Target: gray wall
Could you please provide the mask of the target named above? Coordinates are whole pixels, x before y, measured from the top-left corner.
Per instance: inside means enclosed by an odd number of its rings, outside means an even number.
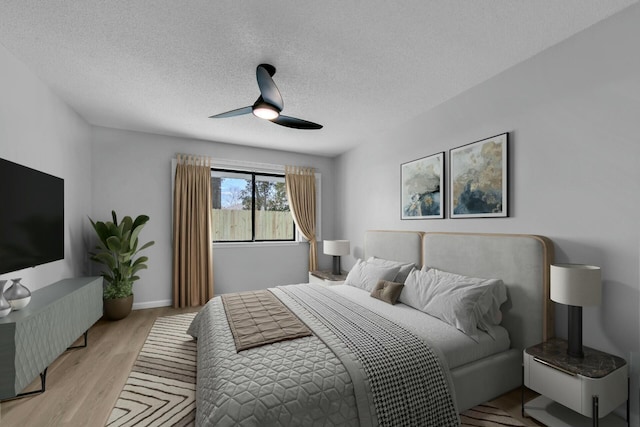
[[[134,307],[138,309],[171,304],[171,226],[172,204],[171,160],[178,153],[203,155],[215,158],[283,165],[290,164],[315,167],[322,175],[322,223],[323,237],[332,238],[334,201],[332,190],[335,186],[332,160],[328,158],[252,148],[228,144],[96,127],[93,131],[93,187],[94,198],[92,218],[101,220],[109,219],[111,209],[122,215],[149,214],[150,220],[141,235],[142,241],[153,240],[157,243],[144,252],[150,257],[149,269],[141,272],[141,280],[134,285],[135,298]],[[279,284],[307,282],[308,276],[308,243],[302,243],[292,246],[272,245],[229,247],[213,247],[214,286],[216,294],[264,288]],[[329,267],[330,259],[325,256],[320,256],[321,265]]]
[[[602,305],[584,309],[584,344],[629,358],[638,358],[640,330],[639,305],[639,271],[640,151],[640,58],[638,47],[640,36],[640,6],[634,6],[597,25],[410,121],[404,127],[390,131],[339,157],[337,161],[337,204],[343,212],[336,231],[341,237],[352,241],[352,256],[343,260],[348,267],[362,254],[363,232],[368,229],[401,229],[431,231],[457,231],[543,234],[554,240],[557,262],[585,263],[601,266],[603,278]],[[400,221],[400,164],[442,151],[456,147],[503,132],[510,132],[510,218]],[[638,411],[638,360],[633,361],[632,405],[636,424]],[[557,304],[556,330],[558,335],[566,336],[566,308]]]
[[[92,202],[90,183],[92,174],[91,167],[91,130],[87,123],[65,104],[21,62],[0,45],[0,121],[0,157],[56,176],[64,179],[65,199],[65,259],[2,275],[0,279],[23,278],[22,283],[32,290],[39,289],[63,278],[86,275],[89,268],[84,237]],[[0,201],[0,209],[20,209],[20,206],[9,206]]]

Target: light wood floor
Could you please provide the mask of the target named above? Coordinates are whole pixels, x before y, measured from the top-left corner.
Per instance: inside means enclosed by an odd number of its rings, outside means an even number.
[[[185,309],[158,308],[134,311],[125,319],[114,322],[100,320],[89,331],[87,348],[67,351],[48,367],[46,390],[44,394],[13,401],[4,402],[0,406],[0,427],[36,427],[53,426],[103,427],[106,421],[143,343],[154,321],[158,317],[196,311],[198,308]],[[538,426],[533,420],[520,418],[520,391],[516,390],[493,401],[497,405],[530,426]],[[38,389],[40,385],[39,378],[24,391]]]

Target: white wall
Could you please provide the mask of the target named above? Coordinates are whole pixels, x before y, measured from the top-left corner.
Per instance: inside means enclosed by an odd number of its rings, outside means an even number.
[[[111,209],[122,215],[149,214],[150,220],[141,234],[142,241],[154,240],[156,244],[145,251],[150,258],[148,270],[141,271],[141,280],[134,285],[135,300],[134,307],[141,308],[171,304],[171,217],[172,213],[171,160],[178,153],[203,155],[215,158],[283,165],[290,164],[315,167],[322,175],[322,223],[323,237],[332,238],[333,222],[333,192],[334,184],[333,161],[329,158],[245,147],[228,144],[96,127],[93,132],[94,141],[93,160],[93,186],[94,198],[92,218],[98,220],[110,219]],[[276,245],[232,248],[226,247],[213,247],[214,289],[216,294],[264,288],[279,284],[307,282],[308,276],[308,243],[303,243],[293,246],[282,246]],[[321,263],[328,268],[330,260],[327,256],[320,256]]]
[[[87,251],[84,238],[86,227],[91,226],[86,219],[91,209],[91,127],[77,114],[65,104],[26,66],[0,45],[0,125],[0,157],[56,176],[64,179],[65,203],[65,259],[2,275],[0,279],[23,278],[22,283],[32,290],[38,289],[64,278],[89,274]],[[0,209],[20,209],[20,206],[6,206],[0,200]]]
[[[639,277],[640,147],[640,56],[637,49],[640,36],[640,6],[636,5],[484,83],[438,107],[338,158],[336,168],[338,186],[336,203],[344,209],[336,231],[344,238],[350,239],[355,249],[344,264],[351,265],[355,256],[362,256],[363,233],[368,229],[401,229],[431,231],[457,231],[543,234],[554,240],[557,262],[587,263],[602,266],[603,297],[601,306],[584,309],[584,344],[629,358],[638,356],[640,333],[639,300]],[[456,147],[503,132],[510,132],[510,217],[505,219],[457,219],[400,221],[400,164],[443,151]],[[556,324],[557,335],[566,336],[566,309],[558,305]],[[632,405],[636,422],[638,411],[638,368],[634,366]]]

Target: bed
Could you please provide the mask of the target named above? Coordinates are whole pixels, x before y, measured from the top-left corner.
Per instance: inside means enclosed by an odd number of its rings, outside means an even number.
[[[391,305],[369,296],[369,292],[353,286],[287,285],[267,291],[295,315],[310,334],[299,333],[296,338],[273,342],[239,351],[232,331],[248,319],[234,320],[229,311],[231,297],[215,297],[199,312],[189,332],[198,339],[196,423],[203,425],[458,425],[458,413],[518,387],[521,383],[522,349],[552,337],[553,313],[548,294],[549,266],[553,257],[553,244],[542,236],[456,233],[429,233],[405,231],[367,231],[362,250],[364,259],[374,258],[416,265],[417,270],[450,272],[472,277],[500,279],[506,287],[507,301],[499,307],[503,321],[489,332],[479,331],[473,338],[429,315],[402,304]],[[255,301],[250,300],[246,314],[255,311]],[[248,329],[260,329],[261,319]]]

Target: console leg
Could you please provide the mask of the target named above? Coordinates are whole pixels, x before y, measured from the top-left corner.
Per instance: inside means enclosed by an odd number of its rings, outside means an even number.
[[[48,367],[41,373],[40,372],[41,384],[41,388],[42,389],[23,393],[21,393],[12,398],[4,399],[1,401],[4,402],[14,400],[32,396],[44,393],[46,388],[46,375]]]
[[[521,415],[524,419],[525,416],[524,403],[524,392],[525,394],[524,387],[525,389],[524,380],[524,365],[522,368],[522,375],[521,394]]]
[[[628,379],[627,401],[626,404],[626,411],[627,427],[630,427],[630,376]]]
[[[599,406],[598,397],[599,396],[595,395],[592,398],[592,417],[593,427],[598,427],[599,423]]]
[[[68,347],[67,350],[83,348],[85,348],[87,347],[87,343],[88,331],[89,330],[85,331],[83,335],[84,337],[84,344],[79,345],[75,346]]]

